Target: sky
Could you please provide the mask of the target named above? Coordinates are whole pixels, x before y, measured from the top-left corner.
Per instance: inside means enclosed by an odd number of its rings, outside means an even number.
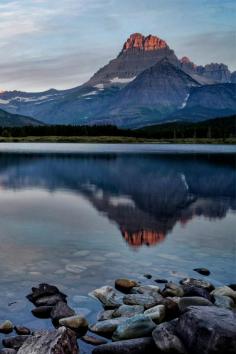
[[[139,32],[145,35],[152,34],[164,39],[175,52],[178,57],[188,56],[198,65],[213,62],[222,62],[228,65],[231,71],[236,70],[236,0],[231,0],[0,0],[0,89],[9,90],[40,91],[52,88],[63,89],[77,86],[87,80],[101,67],[118,55],[124,42],[131,33]]]

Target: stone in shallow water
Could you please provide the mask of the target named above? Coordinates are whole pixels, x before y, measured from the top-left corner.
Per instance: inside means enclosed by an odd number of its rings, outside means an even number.
[[[151,279],[152,277],[152,275],[150,274],[144,274],[144,277],[148,279]]]
[[[206,268],[195,268],[194,271],[199,273],[199,274],[207,276],[210,275],[210,271]]]
[[[53,308],[53,306],[41,306],[39,307],[38,307],[32,310],[32,313],[35,317],[40,318],[49,318]]]
[[[144,312],[144,306],[138,305],[132,305],[134,306],[128,305],[121,305],[120,307],[113,312],[112,317],[116,318],[117,317],[131,317]]]
[[[163,321],[165,317],[165,306],[163,305],[158,305],[145,311],[144,314],[145,315],[152,319],[155,323],[159,323],[163,322]]]
[[[177,320],[173,320],[173,321],[163,323],[157,326],[152,333],[153,338],[159,353],[183,354],[187,353],[182,342],[176,334],[175,330],[176,326]]]
[[[138,283],[136,281],[128,279],[117,279],[115,282],[115,288],[120,291],[124,293],[129,293],[131,289],[138,286]]]
[[[20,326],[15,326],[14,328],[17,334],[20,335],[29,335],[31,334],[31,330],[29,328]]]
[[[54,306],[51,312],[50,316],[53,322],[53,324],[57,325],[60,319],[73,316],[75,315],[75,311],[68,306],[68,305],[63,302],[58,302],[55,307]]]
[[[13,349],[18,350],[22,345],[30,336],[25,335],[21,335],[19,336],[10,337],[3,339],[3,341],[2,342],[4,347]]]
[[[231,298],[227,296],[215,295],[214,297],[215,301],[214,305],[215,305],[222,308],[231,309],[235,306],[234,302]]]
[[[92,351],[93,354],[145,354],[143,353],[149,354],[156,353],[156,349],[155,344],[152,338],[146,337],[148,338],[140,338],[136,339],[124,340],[99,346]]]
[[[151,335],[151,334],[153,330],[156,326],[154,322],[147,316],[143,315],[137,315],[133,317],[128,319],[119,325],[114,332],[112,337],[113,341],[125,340],[128,339],[139,338]]]
[[[175,297],[171,298],[163,298],[163,300],[158,304],[161,304],[165,306],[165,313],[166,311],[165,317],[167,321],[172,320],[178,317],[180,313],[179,307],[178,304],[179,301],[178,300],[177,302]]]
[[[211,301],[213,300],[213,296],[211,295],[210,294],[206,289],[199,287],[191,285],[183,285],[184,295],[185,297],[192,296],[198,296],[203,297]]]
[[[112,336],[113,333],[116,329],[122,322],[126,321],[127,318],[122,317],[120,318],[119,318],[108,320],[98,322],[95,324],[89,327],[90,331],[103,336],[108,337]]]
[[[20,349],[19,348],[18,354],[74,354],[78,354],[79,352],[76,337],[74,332],[61,326],[58,330],[51,331],[37,332],[34,336],[30,336],[24,343]]]
[[[225,286],[217,288],[211,292],[211,295],[216,296],[218,295],[223,296],[227,296],[231,298],[236,302],[236,291],[232,290],[231,288],[227,286]]]
[[[176,328],[177,333],[183,341],[188,351],[192,354],[224,354],[235,354],[236,350],[236,312],[226,309],[219,308],[215,306],[192,306],[185,313],[180,316]]]
[[[73,316],[65,318],[60,319],[59,321],[59,325],[66,327],[76,332],[78,336],[82,336],[85,335],[88,329],[88,323],[86,319],[84,317],[80,316],[76,315],[78,316]]]
[[[214,290],[214,286],[209,282],[204,280],[192,278],[185,278],[181,280],[180,279],[180,284],[185,285],[190,285],[200,287],[205,289],[209,291],[209,292],[213,290]]]
[[[164,279],[155,279],[154,281],[157,283],[161,284],[165,284],[168,283],[168,280]]]
[[[35,303],[35,301],[41,297],[49,296],[57,294],[59,294],[65,298],[66,298],[66,295],[60,292],[58,288],[55,286],[44,283],[42,283],[37,287],[33,287],[32,289],[32,293],[28,295],[27,296],[28,300],[34,303]]]
[[[92,345],[96,346],[104,344],[108,343],[107,342],[107,340],[93,336],[89,335],[85,335],[87,336],[83,336],[81,339],[85,342]]]
[[[137,294],[136,293],[147,295],[154,296],[155,296],[159,298],[161,297],[160,292],[160,288],[158,286],[154,285],[141,285],[143,286],[139,286],[132,289],[131,293]]]
[[[67,302],[66,301],[65,297],[60,294],[56,294],[54,295],[42,297],[36,300],[35,303],[36,306],[52,306],[56,305],[59,301]]]
[[[213,305],[210,301],[205,298],[201,297],[182,297],[181,299],[180,297],[179,305],[178,303],[180,311],[182,312],[187,308],[191,306],[213,306]]]
[[[182,287],[175,284],[171,282],[166,284],[164,290],[162,291],[162,295],[165,297],[182,297],[184,294],[183,288]]]
[[[146,309],[154,306],[158,304],[159,300],[158,300],[152,296],[141,294],[131,294],[124,296],[123,300],[124,304],[129,305],[141,305],[145,307]]]
[[[8,320],[4,321],[4,322],[0,324],[0,333],[7,334],[11,333],[13,331],[14,327],[14,326],[11,321]]]
[[[111,309],[119,307],[122,303],[122,298],[116,293],[115,289],[109,286],[103,286],[103,287],[96,289],[89,294],[91,296],[96,298],[102,303],[104,307],[108,309],[110,308]]]
[[[105,311],[100,311],[97,316],[97,321],[101,321],[108,320],[113,318],[113,314],[115,310],[107,310]],[[118,315],[117,317],[119,317]]]

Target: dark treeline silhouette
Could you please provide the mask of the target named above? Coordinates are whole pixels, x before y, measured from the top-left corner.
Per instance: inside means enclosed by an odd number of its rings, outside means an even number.
[[[120,129],[113,125],[78,126],[66,125],[50,125],[36,126],[14,127],[0,127],[0,136],[7,137],[21,137],[34,136],[38,137],[42,136],[65,136],[69,137],[84,136],[114,136],[133,137],[163,139],[206,138],[211,139],[236,137],[236,115],[233,116],[213,119],[197,123],[179,122],[169,123],[150,126],[134,130]]]

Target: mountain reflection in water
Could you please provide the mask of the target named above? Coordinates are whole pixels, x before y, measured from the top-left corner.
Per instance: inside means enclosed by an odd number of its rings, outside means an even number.
[[[118,226],[125,241],[134,248],[144,245],[151,246],[163,241],[167,235],[171,232],[177,223],[184,225],[196,216],[202,216],[209,219],[217,219],[224,218],[229,210],[236,210],[236,188],[235,155],[138,155],[69,155],[58,155],[48,154],[42,155],[0,154],[0,189],[16,189],[33,188],[44,189],[48,191],[65,190],[84,196],[97,210]]]

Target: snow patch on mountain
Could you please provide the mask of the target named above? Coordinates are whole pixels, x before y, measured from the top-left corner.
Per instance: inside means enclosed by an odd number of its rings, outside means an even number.
[[[136,77],[135,75],[134,77],[128,78],[122,78],[116,77],[110,80],[111,83],[121,83],[125,84],[133,81]]]

